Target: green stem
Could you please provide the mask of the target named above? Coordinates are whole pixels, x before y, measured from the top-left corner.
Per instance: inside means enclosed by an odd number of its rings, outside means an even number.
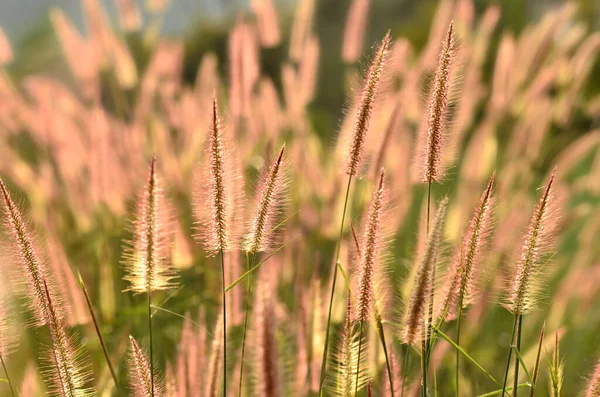
[[[456,344],[460,346],[460,330],[461,324],[462,306],[462,302],[459,302],[457,322],[456,335]],[[460,355],[458,349],[456,352],[456,372],[455,376],[456,388],[456,396],[459,397],[459,363]]]
[[[519,370],[519,360],[517,356],[515,362],[514,381],[513,385],[514,393],[514,397],[517,397],[518,390],[517,388],[518,384]],[[517,341],[516,346],[517,349],[520,353],[521,345],[522,323],[522,315],[518,315],[518,320]]]
[[[404,397],[404,392],[406,381],[406,377],[408,362],[408,354],[410,349],[409,345],[406,345],[404,355],[402,373],[402,380],[401,378],[402,384],[401,393],[401,397]]]
[[[337,277],[337,269],[341,250],[341,246],[343,234],[345,217],[349,198],[350,186],[351,188],[352,175],[349,175],[345,197],[340,230],[337,249],[334,273],[332,280],[332,284],[329,305],[325,339],[320,376],[320,396],[322,396],[326,365],[327,361],[330,332],[331,315]]]
[[[238,397],[241,397],[242,393],[243,381],[243,377],[244,361],[246,341],[248,320],[249,308],[249,304],[251,292],[251,282],[250,275],[249,273],[247,283],[247,292],[245,310],[245,314],[243,331],[242,348],[241,352],[240,373],[238,395]],[[247,253],[246,258],[247,266],[249,269],[252,268],[255,256],[253,253],[250,259]]]
[[[378,325],[379,329],[379,334],[386,362],[387,369],[389,380],[391,397],[394,397],[394,388],[391,369],[388,353],[386,341],[383,326],[380,320]]]
[[[427,327],[425,331],[425,338],[422,344],[422,371],[423,393],[423,397],[427,397],[427,382],[429,362],[429,340],[431,337],[431,324],[433,312],[433,306],[435,274],[435,265],[432,269],[430,291],[430,297],[428,315]],[[426,231],[427,237],[429,236],[430,214],[431,190],[431,181],[428,182],[427,199],[427,208]]]
[[[363,332],[363,321],[360,321],[359,343],[358,353],[357,366],[356,376],[355,387],[355,391],[354,396],[356,397],[358,392],[359,377],[360,369],[360,363],[362,350]]]
[[[510,366],[510,362],[512,354],[512,344],[514,340],[516,332],[518,320],[518,315],[515,315],[512,334],[509,349],[505,372],[501,396],[504,397],[506,391],[507,379]]]
[[[119,390],[119,386],[114,368],[110,359],[106,346],[99,328],[98,322],[93,309],[89,295],[82,278],[80,273],[78,273],[79,282],[83,292],[89,312],[91,316],[95,330],[99,340],[104,356],[108,366],[116,388]]]
[[[148,319],[149,341],[150,369],[151,375],[150,373],[151,379],[151,397],[154,397],[154,370],[153,347],[153,339],[152,328],[151,295],[151,290],[148,286],[147,296],[148,294]]]
[[[226,343],[227,335],[227,327],[226,304],[226,294],[225,287],[226,289],[225,278],[225,274],[224,253],[222,248],[220,252],[221,260],[222,286],[222,294],[223,316],[223,396],[227,396],[227,383],[226,379],[227,369],[227,347]]]
[[[16,394],[8,372],[3,358],[0,354],[0,361],[6,375],[7,381],[8,383],[13,397],[16,397]]]

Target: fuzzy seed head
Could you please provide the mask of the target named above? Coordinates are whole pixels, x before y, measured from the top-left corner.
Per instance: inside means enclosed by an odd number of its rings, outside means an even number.
[[[481,265],[485,251],[487,247],[493,225],[494,193],[495,174],[493,174],[488,183],[481,197],[461,243],[458,247],[444,289],[444,302],[442,306],[440,315],[446,314],[448,319],[454,318],[458,313],[459,304],[464,309],[475,299],[475,290],[477,278],[481,271]]]
[[[0,356],[4,359],[14,351],[17,342],[15,330],[13,329],[14,319],[12,315],[11,305],[7,295],[6,290],[0,290]]]
[[[150,165],[150,169],[146,184],[145,189],[138,203],[137,218],[133,225],[133,241],[126,249],[125,257],[126,273],[125,279],[130,283],[128,290],[138,293],[147,293],[158,290],[164,290],[174,287],[175,272],[168,263],[171,234],[167,204],[161,188],[161,184],[156,171],[156,162],[153,156]]]
[[[213,94],[212,112],[206,151],[206,171],[201,184],[201,189],[196,192],[194,209],[197,217],[201,220],[201,225],[199,239],[203,244],[208,255],[212,256],[220,252],[227,252],[235,248],[235,225],[233,221],[235,207],[238,202],[237,192],[241,191],[236,184],[240,178],[237,172],[237,168],[233,161],[232,154],[223,135],[222,121],[220,117],[216,96]]]
[[[367,223],[363,237],[364,247],[361,251],[360,257],[359,274],[356,321],[368,321],[372,310],[373,300],[373,294],[374,274],[378,252],[381,244],[381,219],[384,203],[384,172],[382,169],[378,184],[373,196],[367,218]]]
[[[152,389],[152,385],[151,366],[148,358],[145,352],[140,347],[136,341],[132,336],[129,336],[130,348],[128,364],[129,368],[129,385],[131,393],[135,397],[150,397],[153,395],[156,397],[161,397],[165,396],[165,392],[162,386],[157,372],[155,370],[154,379],[154,392]]]
[[[244,250],[249,253],[254,254],[258,252],[269,250],[274,240],[274,234],[273,229],[278,212],[282,206],[283,194],[286,186],[284,164],[283,158],[285,150],[285,145],[282,147],[276,160],[261,178],[258,190],[258,201],[252,222],[248,233],[245,240]]]
[[[369,128],[370,120],[372,115],[373,107],[384,71],[391,41],[390,33],[388,32],[379,46],[376,52],[373,60],[369,68],[364,87],[362,92],[353,130],[347,159],[346,170],[347,175],[354,176],[358,174],[367,132]]]
[[[505,305],[510,312],[516,315],[521,315],[535,310],[540,292],[539,281],[540,276],[539,272],[546,254],[554,247],[558,204],[555,195],[554,179],[556,168],[551,176],[535,209],[524,238],[515,273],[511,281],[507,295]]]
[[[420,182],[425,183],[439,182],[444,174],[441,168],[441,154],[445,137],[448,119],[449,98],[452,66],[454,62],[456,47],[454,25],[452,21],[442,47],[428,100],[426,121],[422,124],[417,144],[417,169],[418,173],[417,178]]]
[[[430,294],[431,278],[436,264],[445,225],[448,199],[444,198],[440,203],[437,210],[433,226],[430,231],[424,251],[416,273],[404,322],[405,326],[401,335],[401,340],[407,344],[414,344],[418,342],[422,332],[420,332],[424,323],[425,308]]]
[[[50,336],[50,345],[43,358],[47,361],[47,368],[43,373],[49,385],[50,395],[64,397],[86,397],[95,395],[95,390],[86,386],[91,380],[91,371],[86,355],[83,354],[81,347],[76,344],[74,336],[67,333],[63,320],[55,309],[46,283],[44,281],[44,286],[45,296],[47,300],[46,321]]]
[[[20,211],[12,199],[4,183],[0,179],[0,188],[3,204],[4,219],[12,244],[11,248],[19,266],[17,271],[15,283],[23,287],[19,290],[27,299],[27,306],[35,316],[33,325],[38,326],[45,325],[48,318],[48,309],[44,283],[47,283],[50,295],[59,308],[63,306],[55,284],[47,264],[38,250]],[[63,315],[62,310],[58,314]]]

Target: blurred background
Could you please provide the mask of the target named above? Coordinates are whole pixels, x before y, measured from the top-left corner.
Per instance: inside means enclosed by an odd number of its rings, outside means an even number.
[[[356,102],[356,87],[372,51],[389,29],[394,42],[390,83],[373,116],[362,174],[350,204],[350,217],[358,229],[380,165],[386,168],[395,211],[388,219],[391,237],[390,305],[384,316],[390,335],[396,335],[401,322],[397,308],[405,306],[408,274],[423,238],[424,190],[412,177],[415,138],[425,113],[424,98],[449,21],[456,20],[459,64],[448,135],[450,148],[441,160],[449,169],[447,178],[433,189],[434,202],[449,194],[451,201],[445,238],[448,247],[456,247],[482,190],[493,170],[498,173],[497,228],[481,282],[482,298],[467,312],[461,344],[498,378],[502,377],[513,317],[498,304],[539,192],[555,166],[563,204],[560,233],[539,311],[527,316],[523,350],[525,362],[532,364],[541,326],[546,320],[548,350],[557,331],[566,363],[563,396],[580,396],[600,353],[600,101],[600,1],[500,0],[301,0],[218,0],[0,0],[0,174],[28,217],[56,272],[66,279],[68,298],[73,309],[68,323],[81,331],[102,397],[115,394],[73,272],[79,269],[88,287],[123,386],[128,378],[124,357],[128,333],[146,343],[145,299],[123,292],[123,242],[132,236],[128,224],[153,152],[175,210],[174,243],[170,259],[178,271],[182,287],[172,292],[155,294],[155,302],[172,312],[156,312],[156,356],[161,372],[194,359],[185,339],[193,332],[208,357],[209,336],[220,310],[220,276],[215,258],[208,258],[192,236],[194,171],[202,160],[213,89],[221,102],[228,133],[236,139],[247,197],[253,197],[257,176],[284,142],[289,156],[288,220],[281,241],[291,244],[272,258],[267,274],[274,274],[276,316],[283,395],[316,395],[325,310],[346,180],[342,170]],[[33,331],[21,330],[21,347],[8,364],[18,382],[37,397],[45,389],[38,370],[39,348]],[[237,287],[231,297],[231,373],[236,373],[245,293]],[[484,375],[465,363],[462,373],[465,397],[497,389]],[[453,357],[441,342],[435,351],[440,386],[453,390]],[[384,394],[382,355],[374,343],[368,354],[376,390]],[[333,322],[338,326],[343,322],[346,296],[338,281]],[[229,283],[245,270],[242,253],[231,253]],[[343,258],[353,262],[349,227],[344,231]],[[408,382],[418,388],[416,358]],[[537,396],[547,395],[547,374],[542,371],[544,385]],[[247,219],[253,208],[249,200],[240,217]],[[18,313],[19,324],[27,322],[28,313]],[[401,351],[399,339],[391,337],[394,350]],[[439,264],[443,274],[451,255]]]

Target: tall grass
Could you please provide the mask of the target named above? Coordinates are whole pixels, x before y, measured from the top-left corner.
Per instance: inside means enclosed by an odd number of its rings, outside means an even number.
[[[342,40],[333,53],[316,28],[318,1],[299,0],[289,30],[275,1],[257,0],[230,26],[225,49],[204,53],[198,65],[189,65],[189,45],[157,34],[168,2],[117,2],[119,28],[115,28],[98,2],[85,0],[83,4],[87,32],[83,35],[59,8],[49,16],[62,61],[44,73],[13,78],[21,58],[0,31],[0,201],[4,226],[0,238],[0,333],[1,395],[222,397],[237,396],[476,396],[509,395],[598,396],[600,389],[597,344],[600,217],[597,210],[600,199],[600,97],[595,80],[600,50],[600,34],[586,28],[573,4],[556,7],[518,32],[507,30],[499,6],[476,7],[471,0],[441,1],[423,42],[410,42],[397,27],[369,26],[371,1],[351,1]],[[322,86],[328,85],[329,58],[338,56],[346,64],[338,72],[348,100],[338,129],[323,120],[338,117],[324,113]],[[381,35],[366,62],[359,62],[371,36]],[[359,79],[358,62],[367,66]],[[192,83],[186,71],[197,70]]]

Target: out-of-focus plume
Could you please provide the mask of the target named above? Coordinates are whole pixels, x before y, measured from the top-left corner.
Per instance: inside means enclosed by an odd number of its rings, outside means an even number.
[[[354,0],[351,2],[346,22],[342,50],[342,59],[347,63],[353,63],[357,61],[362,54],[368,15],[369,5],[370,0]]]

